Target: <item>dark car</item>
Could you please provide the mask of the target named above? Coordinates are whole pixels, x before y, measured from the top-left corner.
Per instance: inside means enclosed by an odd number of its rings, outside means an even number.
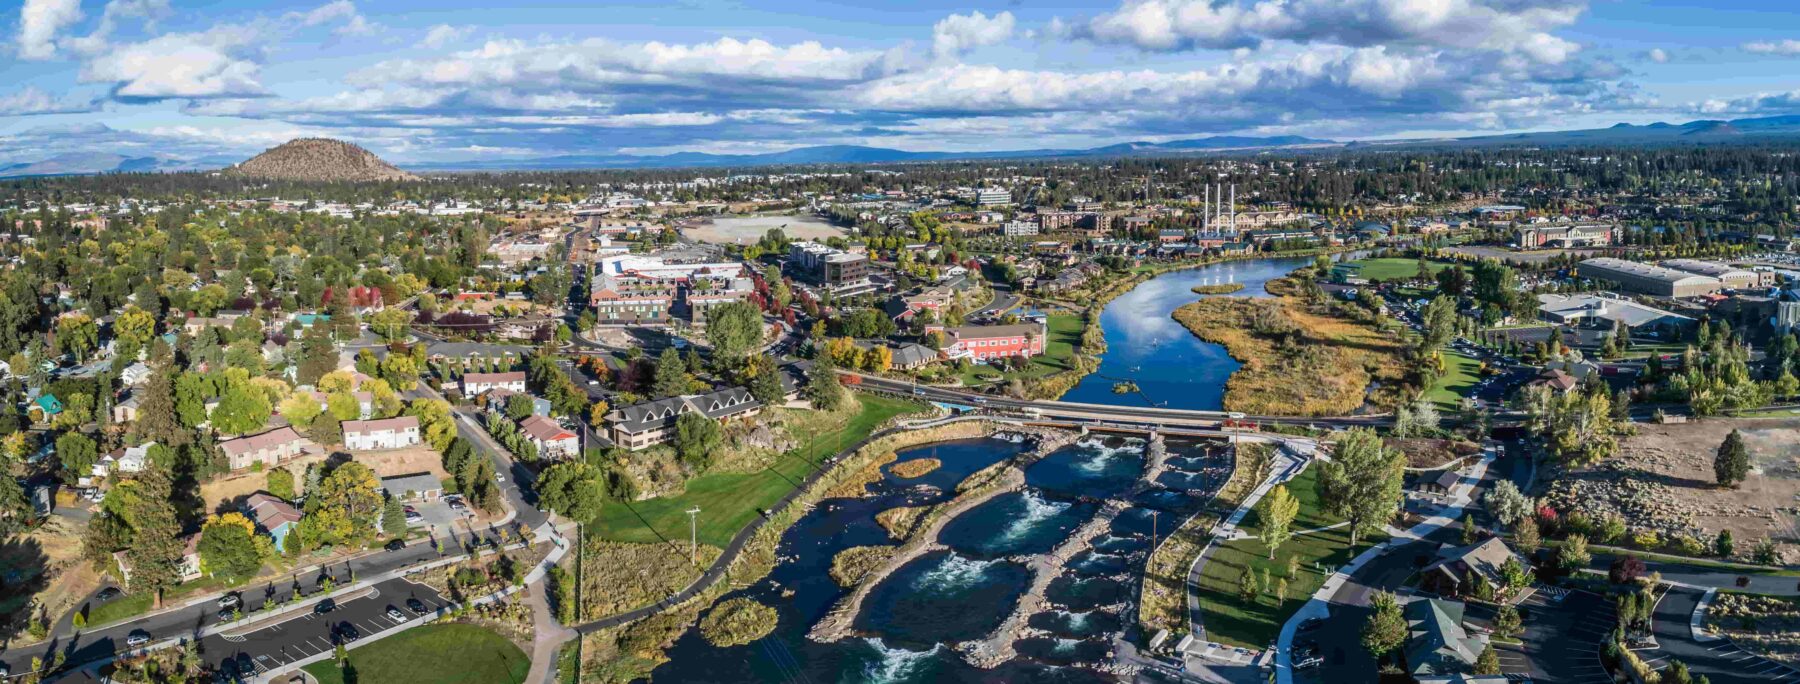
[[[388,541],[384,548],[388,551],[398,551],[404,549],[406,545],[405,541],[401,539],[395,539]]]
[[[339,624],[334,630],[339,639],[344,643],[353,642],[360,638],[360,632],[356,626],[351,623],[346,621]]]
[[[95,599],[99,601],[109,601],[117,598],[122,595],[122,591],[116,587],[106,587],[96,594]]]
[[[416,598],[409,598],[406,603],[407,608],[416,614],[422,614],[426,612],[426,607],[423,602]]]
[[[236,616],[236,611],[229,608],[220,609],[217,614],[219,621],[224,622],[233,620]]]
[[[324,614],[329,613],[336,608],[335,601],[328,598],[315,605],[315,613],[320,614]]]

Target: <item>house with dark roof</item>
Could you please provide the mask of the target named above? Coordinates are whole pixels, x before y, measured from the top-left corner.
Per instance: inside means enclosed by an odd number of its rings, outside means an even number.
[[[613,440],[617,445],[635,451],[668,441],[673,438],[677,421],[682,414],[697,412],[711,419],[721,421],[750,418],[759,414],[763,406],[748,390],[740,387],[732,387],[704,394],[670,397],[619,408],[608,414],[606,418]]]
[[[1405,650],[1407,673],[1414,675],[1433,675],[1465,672],[1473,666],[1486,644],[1485,636],[1471,636],[1463,625],[1465,605],[1461,602],[1439,599],[1424,599],[1411,602],[1404,607],[1404,616],[1408,623],[1409,637]]]
[[[1555,393],[1565,395],[1573,391],[1580,384],[1574,377],[1559,369],[1546,369],[1529,383],[1532,386],[1547,386]]]
[[[1479,575],[1492,586],[1498,586],[1502,568],[1508,560],[1518,558],[1501,539],[1496,537],[1474,544],[1463,546],[1446,546],[1440,549],[1437,559],[1421,570],[1420,588],[1445,596],[1459,596],[1475,574]]]

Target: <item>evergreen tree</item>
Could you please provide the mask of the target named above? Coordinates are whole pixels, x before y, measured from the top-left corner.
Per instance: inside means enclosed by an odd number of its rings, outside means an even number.
[[[138,474],[134,495],[130,501],[129,519],[133,528],[132,540],[127,550],[127,559],[131,566],[132,591],[152,593],[154,609],[162,607],[162,591],[178,582],[179,570],[186,544],[181,537],[181,527],[173,502],[172,484],[163,466],[153,464]]]
[[[1400,606],[1394,595],[1384,591],[1378,591],[1371,596],[1372,613],[1361,630],[1361,643],[1374,657],[1379,658],[1403,645],[1408,637],[1407,624]]]
[[[658,359],[655,370],[653,391],[657,397],[667,397],[685,394],[688,387],[688,370],[678,351],[671,347],[664,350]]]
[[[1736,488],[1749,474],[1751,463],[1749,452],[1740,432],[1734,428],[1727,436],[1718,449],[1714,465],[1716,480],[1721,487]]]
[[[1477,675],[1502,675],[1501,666],[1497,654],[1491,643],[1485,645],[1470,673]]]

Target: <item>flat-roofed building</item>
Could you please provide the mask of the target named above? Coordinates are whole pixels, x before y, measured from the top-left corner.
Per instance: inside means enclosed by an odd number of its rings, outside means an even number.
[[[1718,262],[1690,259],[1672,259],[1661,262],[1663,267],[1719,279],[1727,289],[1748,289],[1774,286],[1776,274],[1771,270],[1755,270],[1733,266]]]
[[[1557,294],[1538,294],[1540,317],[1548,321],[1570,325],[1607,329],[1612,329],[1616,323],[1632,330],[1647,329],[1684,329],[1696,323],[1695,319],[1641,304],[1606,293],[1565,295]]]
[[[1725,286],[1718,278],[1644,263],[1632,262],[1610,257],[1602,257],[1581,261],[1577,267],[1577,274],[1581,277],[1611,282],[1621,289],[1648,294],[1673,297],[1691,297],[1717,293]]]
[[[1584,247],[1605,246],[1611,244],[1614,226],[1607,224],[1544,224],[1520,226],[1514,230],[1515,245],[1522,249]]]

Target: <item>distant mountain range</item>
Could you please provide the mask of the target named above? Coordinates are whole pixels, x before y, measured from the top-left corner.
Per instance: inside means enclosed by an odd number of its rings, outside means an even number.
[[[1700,120],[1682,124],[1656,123],[1645,125],[1619,124],[1608,128],[1462,137],[1349,142],[1294,136],[1251,137],[1217,136],[1165,142],[1132,142],[1085,149],[1035,149],[977,152],[905,151],[885,148],[845,145],[811,146],[779,152],[741,155],[686,152],[655,156],[611,154],[549,156],[524,159],[475,159],[407,165],[414,171],[479,171],[773,166],[817,164],[866,164],[957,160],[1087,158],[1172,156],[1285,149],[1361,149],[1387,147],[1579,146],[1584,145],[1713,145],[1800,140],[1800,115],[1728,120]],[[39,161],[0,166],[0,178],[121,172],[151,172],[202,170],[233,166],[233,160],[214,156],[196,159],[175,159],[152,156],[130,157],[107,153],[63,154]],[[402,178],[408,175],[355,146],[335,141],[314,141],[311,148],[337,150],[326,156],[344,162],[343,174],[327,174],[337,179]],[[236,169],[270,166],[246,161]]]

